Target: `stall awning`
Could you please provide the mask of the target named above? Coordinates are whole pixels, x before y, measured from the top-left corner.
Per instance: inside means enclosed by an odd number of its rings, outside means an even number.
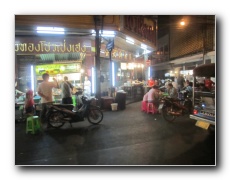
[[[215,63],[210,63],[212,64],[204,64],[197,67],[193,69],[193,75],[195,76],[210,77],[215,77]]]

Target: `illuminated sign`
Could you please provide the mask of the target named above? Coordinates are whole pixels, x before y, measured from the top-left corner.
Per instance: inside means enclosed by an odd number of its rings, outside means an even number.
[[[48,52],[57,53],[68,53],[73,52],[71,53],[78,52],[85,53],[86,51],[86,47],[84,44],[82,47],[81,43],[74,43],[76,44],[71,43],[67,43],[65,39],[64,38],[63,42],[58,43],[45,41],[40,41],[36,43],[28,42],[19,43],[15,43],[15,52],[34,52],[39,53],[37,52],[44,53],[50,53]]]
[[[81,63],[76,63],[72,64],[51,64],[41,65],[37,65],[35,68],[36,75],[37,75],[41,76],[42,74],[47,73],[51,75],[57,74],[74,73],[79,73],[81,68]]]

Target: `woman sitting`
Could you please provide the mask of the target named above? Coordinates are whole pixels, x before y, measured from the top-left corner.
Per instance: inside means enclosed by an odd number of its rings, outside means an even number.
[[[29,114],[33,115],[34,109],[34,104],[33,95],[33,91],[32,90],[29,90],[26,92],[26,96],[24,108],[24,112],[25,114]]]
[[[148,95],[148,91],[143,97],[141,108],[142,111],[146,112],[147,111],[147,107]]]
[[[175,87],[173,87],[172,83],[168,83],[167,88],[167,92],[171,98],[177,98],[178,97],[177,90]]]
[[[147,97],[148,103],[152,103],[151,102],[156,106],[154,107],[158,107],[159,106],[160,92],[158,88],[158,86],[154,85],[149,91],[147,94]]]

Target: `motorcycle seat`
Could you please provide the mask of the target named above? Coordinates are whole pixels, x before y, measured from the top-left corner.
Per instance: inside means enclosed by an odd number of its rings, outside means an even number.
[[[73,104],[54,104],[52,105],[60,108],[64,108],[72,111],[74,107]]]

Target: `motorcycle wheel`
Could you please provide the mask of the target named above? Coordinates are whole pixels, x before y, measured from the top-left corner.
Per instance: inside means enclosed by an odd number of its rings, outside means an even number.
[[[163,107],[162,112],[162,117],[167,121],[171,122],[175,120],[176,118],[177,117],[171,114],[167,112],[169,112],[171,107]]]
[[[103,112],[100,110],[101,109],[95,106],[90,106],[89,111],[87,115],[87,117],[88,121],[92,124],[99,124],[103,119]]]
[[[59,128],[63,126],[65,123],[66,122],[63,122],[64,115],[60,112],[56,111],[51,113],[48,115],[48,123],[49,123],[51,127],[55,128]]]

